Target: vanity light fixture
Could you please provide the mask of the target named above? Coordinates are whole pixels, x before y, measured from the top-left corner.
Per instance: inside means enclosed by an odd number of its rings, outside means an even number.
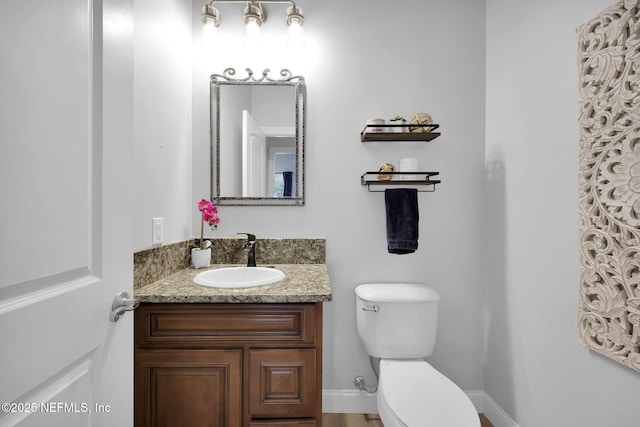
[[[229,3],[244,4],[244,21],[246,28],[246,45],[250,47],[257,47],[260,43],[260,28],[267,19],[266,9],[262,6],[266,4],[287,4],[291,5],[287,8],[285,21],[288,27],[288,43],[290,47],[300,47],[304,45],[303,38],[303,30],[304,18],[302,9],[290,0],[265,0],[257,1],[235,0],[213,0],[202,7],[201,21],[203,24],[203,37],[206,42],[211,42],[215,36],[220,25],[220,13],[214,4]]]

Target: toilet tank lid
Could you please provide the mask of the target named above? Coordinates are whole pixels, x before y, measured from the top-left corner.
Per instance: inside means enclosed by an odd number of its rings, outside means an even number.
[[[421,284],[401,283],[369,283],[359,285],[355,288],[355,292],[358,298],[372,302],[435,302],[440,300],[440,296],[435,289],[428,285]]]

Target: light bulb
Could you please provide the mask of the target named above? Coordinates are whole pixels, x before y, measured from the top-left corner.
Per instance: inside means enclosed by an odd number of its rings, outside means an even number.
[[[202,36],[203,42],[206,46],[212,46],[214,45],[218,35],[218,28],[213,21],[209,20],[203,26]]]
[[[288,44],[290,48],[299,48],[304,46],[304,31],[303,26],[304,22],[304,18],[302,9],[292,4],[287,10],[286,22],[288,27]]]
[[[202,7],[201,21],[203,24],[202,37],[204,45],[209,46],[213,45],[217,37],[218,29],[219,24],[220,26],[220,18],[218,10],[214,7],[210,5],[206,5]]]
[[[259,48],[261,43],[260,26],[257,20],[253,18],[248,18],[246,24],[245,43],[247,47],[252,48]]]
[[[304,47],[304,30],[302,25],[298,20],[293,20],[288,26],[288,46],[291,48],[299,48]]]

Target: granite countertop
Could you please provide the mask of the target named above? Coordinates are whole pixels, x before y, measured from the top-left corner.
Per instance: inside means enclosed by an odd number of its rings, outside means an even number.
[[[282,303],[321,302],[332,301],[332,292],[327,269],[325,264],[275,264],[274,267],[284,272],[287,276],[281,281],[273,284],[250,288],[234,289],[212,288],[196,285],[192,280],[199,273],[208,269],[196,269],[190,267],[144,286],[134,291],[134,296],[142,303]],[[209,269],[225,267],[242,266],[238,264],[217,264],[209,266]]]

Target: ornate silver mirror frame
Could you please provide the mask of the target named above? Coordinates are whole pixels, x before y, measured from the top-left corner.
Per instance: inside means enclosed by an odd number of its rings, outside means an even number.
[[[246,68],[247,78],[235,78],[235,70],[229,67],[221,74],[213,74],[210,78],[211,198],[215,204],[230,206],[304,206],[304,166],[306,87],[303,76],[293,76],[289,70],[280,70],[280,78],[273,79],[268,76],[270,69],[265,69],[260,78],[255,78],[251,70]],[[258,125],[258,129],[270,129],[261,142],[254,142],[245,127],[247,120],[251,121],[251,102],[262,104],[256,109],[280,116],[280,120],[274,127],[270,124],[264,128]],[[269,138],[273,141],[292,140],[292,143],[275,142],[274,145],[290,145],[280,157],[289,157],[286,161],[288,172],[278,172],[273,153],[279,150],[270,146]],[[252,92],[246,97],[252,99],[244,105],[241,100],[246,91]],[[276,135],[274,129],[282,129],[286,135]],[[282,117],[286,118],[287,126],[282,126]],[[255,185],[251,183],[257,180],[265,180]],[[230,104],[237,104],[229,112]],[[273,186],[279,187],[274,191]]]

